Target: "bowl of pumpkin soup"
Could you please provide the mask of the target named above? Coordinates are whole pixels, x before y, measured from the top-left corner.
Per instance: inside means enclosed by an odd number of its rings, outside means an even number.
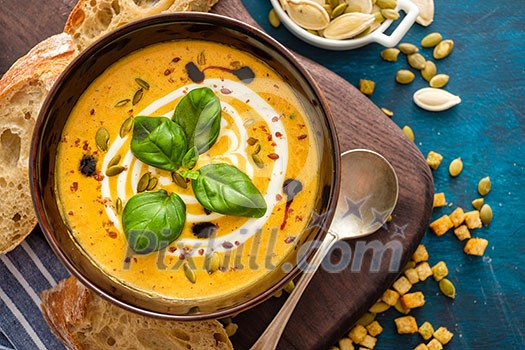
[[[325,100],[312,78],[286,49],[264,33],[243,23],[219,15],[186,13],[157,16],[127,25],[104,37],[82,53],[62,74],[44,103],[35,129],[30,164],[32,193],[41,227],[55,253],[69,270],[85,284],[107,299],[129,310],[152,316],[188,320],[223,317],[242,311],[261,302],[282,288],[292,279],[315,250],[315,242],[322,239],[332,218],[339,188],[339,152],[334,125]]]

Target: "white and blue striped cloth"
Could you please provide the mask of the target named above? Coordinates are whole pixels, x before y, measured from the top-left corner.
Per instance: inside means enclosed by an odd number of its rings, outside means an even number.
[[[66,278],[69,274],[55,256],[39,229],[37,227],[28,238],[17,248],[7,254],[0,254],[0,350],[27,350],[42,349],[63,350],[64,347],[51,332],[42,315],[40,307],[40,293],[44,290],[56,285],[61,279]]]

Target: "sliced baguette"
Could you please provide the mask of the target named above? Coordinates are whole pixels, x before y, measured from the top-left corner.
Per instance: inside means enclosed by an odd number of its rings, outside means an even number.
[[[28,161],[31,140],[35,122],[42,104],[55,80],[76,55],[76,51],[69,35],[64,33],[51,37],[35,46],[28,54],[16,61],[0,80],[0,235],[0,254],[10,251],[24,239],[36,225],[36,221],[29,188]]]
[[[81,350],[95,350],[128,349],[147,350],[152,349],[167,350],[190,349],[194,350],[205,349],[234,349],[222,325],[217,321],[213,320],[209,321],[189,322],[169,321],[146,317],[122,309],[103,299],[92,292],[72,276],[61,282],[56,286],[42,293],[42,308],[44,317],[55,335],[65,344],[68,349]]]
[[[159,14],[176,12],[193,11],[208,12],[211,8],[218,0],[105,0],[80,0],[69,16],[64,31],[71,35],[78,49],[83,50],[101,36],[108,33],[121,26],[139,19]]]

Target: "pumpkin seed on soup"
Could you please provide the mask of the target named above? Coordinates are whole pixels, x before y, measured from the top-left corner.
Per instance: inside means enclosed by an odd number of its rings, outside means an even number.
[[[110,177],[118,175],[124,171],[125,169],[123,166],[119,165],[115,165],[111,167],[108,167],[106,171],[106,176]]]
[[[171,173],[173,182],[178,186],[185,189],[189,186],[188,185],[184,177],[177,172],[173,172]]]
[[[129,117],[123,122],[120,129],[119,134],[120,137],[123,138],[133,129],[134,119],[133,117]]]
[[[145,91],[141,88],[135,92],[135,93],[132,100],[132,105],[134,105],[138,104],[141,100],[143,96],[143,91]]]
[[[195,272],[191,269],[187,263],[184,263],[183,268],[185,277],[189,280],[188,281],[194,284],[196,281],[196,276]]]
[[[137,193],[140,193],[146,191],[147,188],[150,180],[150,174],[151,173],[147,172],[143,174],[139,180],[139,181],[137,185]]]
[[[120,215],[122,213],[123,205],[122,200],[119,196],[116,201],[116,203],[115,207],[117,215]]]
[[[131,101],[130,99],[121,99],[123,100],[119,100],[115,105],[115,107],[121,107],[125,105]]]
[[[264,168],[264,162],[261,157],[257,154],[252,154],[252,159],[258,168]]]
[[[206,270],[207,270],[209,274],[211,274],[218,270],[220,266],[220,255],[216,252],[213,253],[207,257],[206,264]]]
[[[96,144],[99,149],[104,152],[106,152],[108,148],[108,144],[110,137],[109,132],[104,127],[100,127],[97,131],[95,138]]]
[[[155,189],[158,183],[158,178],[156,177],[150,177],[150,178],[147,185],[146,189],[149,191],[151,191]]]
[[[142,88],[146,90],[148,90],[150,89],[150,85],[147,82],[140,78],[135,78],[135,82]]]
[[[108,168],[118,164],[119,163],[121,159],[121,156],[122,155],[118,154],[116,155],[110,160],[108,164]]]

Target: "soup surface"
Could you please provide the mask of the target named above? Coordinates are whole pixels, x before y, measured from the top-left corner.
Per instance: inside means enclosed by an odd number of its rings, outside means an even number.
[[[149,294],[166,298],[191,299],[225,296],[230,292],[248,287],[285,259],[295,247],[298,237],[309,223],[318,187],[317,177],[319,162],[312,130],[306,119],[300,102],[288,84],[270,67],[252,55],[218,43],[191,40],[161,43],[136,51],[112,65],[95,80],[83,94],[72,111],[64,129],[58,151],[56,166],[56,182],[59,203],[65,221],[79,245],[95,264],[121,283]],[[221,111],[220,132],[214,144],[199,156],[194,168],[176,172],[163,170],[140,161],[129,148],[136,129],[130,128],[138,116],[171,118],[177,106],[192,90],[207,87],[219,98]],[[178,194],[185,205],[185,219],[180,236],[164,247],[145,254],[132,249],[123,226],[123,213],[130,199],[138,194],[162,191]],[[222,163],[232,165],[247,175],[267,203],[264,215],[256,217],[225,215],[205,209],[197,199],[190,179],[206,165]]]

